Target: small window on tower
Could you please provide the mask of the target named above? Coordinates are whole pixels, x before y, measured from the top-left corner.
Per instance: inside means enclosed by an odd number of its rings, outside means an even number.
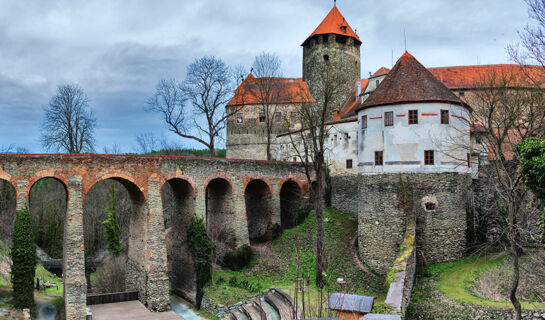
[[[449,124],[449,110],[441,110],[441,124]]]
[[[345,26],[341,26],[341,28],[342,32],[347,33],[347,27]]]
[[[324,55],[323,58],[324,61],[328,62],[329,60],[329,55]]]
[[[384,122],[385,126],[393,126],[393,111],[389,111],[391,112],[385,112],[384,117]]]
[[[425,158],[424,160],[424,164],[427,165],[434,165],[434,151],[432,150],[425,150],[424,153]]]
[[[244,113],[242,112],[238,112],[236,115],[236,123],[243,123],[244,119]]]
[[[362,129],[366,129],[367,127],[367,115],[363,115],[361,118],[361,127]]]
[[[383,151],[375,151],[375,164],[376,166],[380,166],[383,165]]]
[[[408,124],[418,124],[418,110],[409,110],[408,113]]]
[[[259,115],[259,122],[261,123],[265,122],[265,114],[264,112],[260,112]]]
[[[351,169],[353,167],[352,160],[353,159],[347,159],[346,162],[346,167],[347,169]]]

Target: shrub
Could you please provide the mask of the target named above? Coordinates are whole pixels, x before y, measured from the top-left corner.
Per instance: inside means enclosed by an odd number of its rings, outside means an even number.
[[[272,240],[275,240],[279,238],[282,234],[283,230],[280,224],[276,223],[272,225]]]
[[[105,260],[96,270],[95,277],[92,281],[92,286],[94,292],[101,293],[109,293],[125,291],[125,270],[126,258],[123,256],[113,257],[115,256],[108,256]]]
[[[123,252],[123,248],[120,242],[121,228],[117,220],[116,207],[115,208],[116,202],[115,191],[113,185],[110,188],[110,202],[104,210],[108,217],[103,223],[105,229],[107,241],[107,248],[110,253],[114,256],[119,256]]]
[[[17,210],[13,236],[13,246],[11,251],[12,265],[11,273],[12,277],[14,301],[14,305],[16,309],[30,308],[34,308],[34,279],[37,260],[36,255],[36,247],[31,226],[30,213],[26,210]]]
[[[249,265],[254,255],[253,249],[248,245],[244,245],[240,247],[235,251],[229,252],[225,255],[224,259],[224,266],[232,270],[236,271],[240,270]]]
[[[206,231],[206,228],[202,218],[197,217],[193,217],[189,228],[187,232],[187,238],[191,252],[197,280],[196,296],[197,308],[200,309],[202,298],[204,293],[203,289],[207,283],[211,280],[211,263],[213,248],[212,242]]]

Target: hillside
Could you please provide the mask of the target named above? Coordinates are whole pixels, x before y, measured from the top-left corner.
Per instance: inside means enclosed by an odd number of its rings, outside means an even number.
[[[315,276],[315,215],[312,211],[301,225],[288,230],[284,230],[283,234],[269,245],[253,246],[256,251],[256,256],[250,266],[240,271],[216,270],[213,275],[214,280],[206,289],[207,294],[217,302],[225,305],[232,304],[254,295],[258,292],[273,287],[278,287],[293,295],[295,278],[306,276],[310,277],[311,290],[317,291],[314,284]],[[326,278],[329,286],[325,290],[324,295],[328,292],[341,291],[378,297],[383,297],[385,293],[383,285],[385,279],[367,273],[358,267],[353,259],[352,242],[357,230],[357,221],[353,218],[336,210],[326,209],[324,213],[325,245],[325,252],[324,261],[326,265]],[[336,283],[337,278],[342,278],[346,281],[342,286]]]

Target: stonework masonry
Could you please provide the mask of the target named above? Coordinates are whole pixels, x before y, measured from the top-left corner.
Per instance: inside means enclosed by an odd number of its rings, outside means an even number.
[[[285,182],[295,181],[302,188],[301,193],[308,194],[303,167],[299,164],[268,161],[235,160],[207,158],[152,156],[74,155],[0,155],[0,177],[13,185],[16,191],[17,209],[28,208],[29,193],[34,183],[44,178],[53,178],[63,183],[68,191],[68,202],[65,223],[63,251],[63,265],[65,309],[67,319],[86,319],[86,284],[84,262],[83,212],[82,207],[87,192],[98,182],[110,178],[121,182],[129,193],[133,206],[130,224],[128,256],[126,267],[126,290],[138,290],[141,302],[153,311],[165,311],[169,305],[169,284],[165,221],[161,194],[164,184],[174,179],[182,180],[191,185],[194,191],[194,211],[186,214],[207,218],[206,189],[211,181],[218,180],[226,181],[231,191],[231,196],[225,206],[233,208],[234,217],[226,227],[233,229],[237,246],[249,242],[247,217],[245,205],[245,187],[254,180],[260,180],[270,186],[271,193],[268,197],[277,204],[270,204],[271,218],[272,223],[278,222],[281,198],[280,191]],[[192,293],[192,286],[188,286],[188,296]],[[191,281],[190,273],[186,278]]]
[[[405,214],[399,203],[401,184],[401,176],[412,191],[414,212],[417,218],[417,236],[416,240],[417,252],[417,263],[430,263],[448,261],[459,258],[465,253],[466,243],[465,235],[466,227],[466,205],[471,184],[470,174],[446,173],[413,173],[404,174],[359,175],[359,184],[358,236],[360,257],[372,268],[381,273],[386,273],[392,264],[405,231]]]
[[[340,211],[348,214],[355,218],[359,217],[358,216],[358,203],[360,198],[357,192],[359,179],[358,175],[351,174],[353,175],[331,176],[331,203],[332,207]]]

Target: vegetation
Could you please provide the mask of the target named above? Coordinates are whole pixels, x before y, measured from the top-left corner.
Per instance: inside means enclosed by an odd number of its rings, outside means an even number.
[[[107,241],[107,248],[111,255],[115,257],[119,256],[123,252],[123,248],[120,242],[120,235],[122,231],[117,219],[115,190],[114,190],[113,186],[110,186],[110,201],[108,205],[104,210],[108,217],[103,223],[105,230]]]
[[[250,265],[238,271],[226,270],[213,272],[214,281],[206,287],[206,293],[219,303],[227,305],[238,302],[255,294],[256,290],[260,291],[275,287],[282,289],[293,295],[294,284],[297,278],[307,278],[311,283],[308,288],[312,298],[319,298],[319,290],[314,281],[316,274],[315,245],[316,238],[315,231],[316,225],[315,212],[311,211],[306,219],[299,225],[291,229],[286,229],[278,239],[272,242],[270,250],[260,251]],[[353,248],[351,242],[357,230],[357,221],[346,214],[327,208],[324,212],[324,241],[328,244],[324,249],[325,280],[324,297],[327,291],[342,291],[378,297],[383,297],[385,292],[383,287],[384,279],[369,274],[358,268],[352,259],[352,252]],[[343,278],[347,282],[341,287],[336,282],[337,278]],[[247,281],[241,285],[241,280]]]
[[[108,293],[125,291],[125,270],[126,258],[123,256],[108,256],[100,266],[98,266],[94,275],[89,277],[91,281],[93,292],[98,293]]]
[[[197,308],[200,308],[201,303],[204,291],[203,290],[206,285],[211,279],[211,265],[213,249],[213,244],[207,233],[205,225],[202,218],[193,216],[192,219],[191,224],[187,232],[187,238],[194,262],[197,281],[197,291],[196,296]]]
[[[12,266],[11,271],[13,287],[14,302],[14,306],[19,309],[26,308],[33,308],[35,304],[33,295],[34,287],[35,270],[37,261],[36,256],[36,247],[31,227],[30,214],[28,210],[17,210],[16,215],[15,227],[13,234],[13,246],[11,252]]]
[[[206,157],[211,157],[210,150],[208,149],[178,149],[180,148],[172,149],[167,149],[163,148],[157,151],[153,151],[149,154],[166,155],[174,155],[185,156]],[[216,149],[214,157],[225,158],[226,156],[226,149]]]
[[[248,245],[244,245],[240,247],[235,251],[228,252],[223,259],[224,266],[230,269],[235,271],[240,270],[249,265],[254,256],[253,249]]]

